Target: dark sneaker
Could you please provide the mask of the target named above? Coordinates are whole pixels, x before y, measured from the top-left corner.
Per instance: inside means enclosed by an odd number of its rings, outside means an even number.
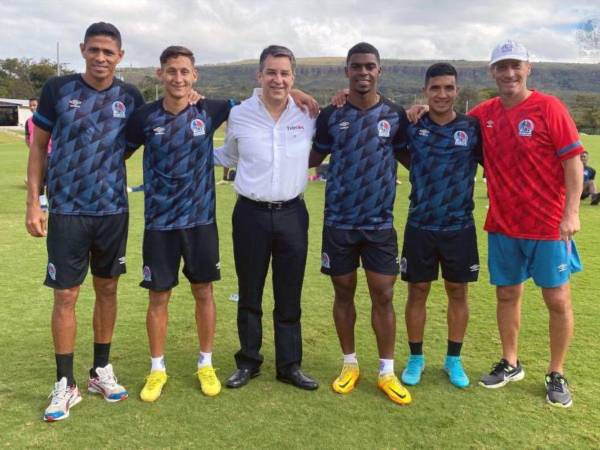
[[[546,401],[551,405],[564,408],[568,408],[572,406],[572,398],[568,386],[567,380],[558,372],[552,372],[545,376],[545,383],[547,391]]]
[[[515,366],[510,365],[507,360],[501,359],[498,363],[493,366],[491,372],[481,378],[479,384],[486,388],[501,388],[509,382],[523,380],[525,373],[519,361],[517,361],[517,365]]]
[[[592,194],[591,199],[591,205],[598,205],[600,202],[600,193],[595,193],[597,194]]]

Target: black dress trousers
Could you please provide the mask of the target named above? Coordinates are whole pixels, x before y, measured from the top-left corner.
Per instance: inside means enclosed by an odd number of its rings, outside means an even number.
[[[300,303],[308,246],[308,213],[304,202],[301,198],[279,205],[256,202],[240,197],[235,206],[232,219],[234,255],[239,288],[239,296],[237,320],[240,348],[235,356],[237,368],[258,368],[264,359],[260,352],[262,341],[262,298],[265,281],[271,259],[274,296],[274,306],[273,317],[277,372],[284,372],[294,365],[300,365],[302,360],[301,313]]]

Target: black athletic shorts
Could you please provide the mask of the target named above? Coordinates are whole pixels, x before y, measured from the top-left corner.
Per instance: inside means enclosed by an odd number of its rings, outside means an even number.
[[[184,261],[183,273],[192,284],[206,283],[220,279],[220,267],[217,225],[213,223],[184,229],[170,230],[145,230],[143,242],[143,280],[140,284],[142,287],[156,291],[168,291],[178,284],[178,277],[181,257]]]
[[[92,275],[102,278],[110,278],[118,276],[126,272],[125,255],[128,231],[128,213],[103,216],[64,215],[63,214],[49,214],[47,241],[48,261],[46,278],[44,284],[55,289],[66,289],[81,285],[85,278],[90,266]]]
[[[359,261],[362,260],[362,265],[364,269],[377,273],[387,275],[397,275],[399,271],[399,265],[397,235],[394,228],[378,230],[349,230],[332,227],[324,226],[322,242],[322,258],[321,271],[325,274],[335,276],[345,275],[354,271],[359,267]]]
[[[438,279],[438,269],[441,264],[442,278],[450,282],[461,283],[477,281],[479,272],[479,259],[475,227],[470,227],[455,231],[434,231],[424,230],[407,224],[405,229],[402,256],[400,264],[402,280],[413,283],[428,282]]]

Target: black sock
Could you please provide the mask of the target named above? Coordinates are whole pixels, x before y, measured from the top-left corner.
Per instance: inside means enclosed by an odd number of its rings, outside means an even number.
[[[449,340],[448,339],[447,350],[447,355],[450,356],[460,356],[461,351],[463,343],[461,342],[457,342]]]
[[[423,346],[423,342],[419,342],[409,342],[409,346],[411,355],[422,355],[423,353],[423,349],[422,351]]]
[[[96,368],[99,367],[104,367],[108,364],[109,360],[109,356],[111,343],[94,343],[94,359],[93,366],[90,370],[90,377],[97,377]]]
[[[76,384],[73,373],[73,367],[74,353],[67,354],[55,354],[56,365],[57,369],[57,381],[60,381],[63,377],[67,377],[67,385],[72,386]]]

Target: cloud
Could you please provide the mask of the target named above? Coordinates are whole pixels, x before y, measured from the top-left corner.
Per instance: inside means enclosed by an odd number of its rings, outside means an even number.
[[[575,32],[578,23],[591,15],[600,14],[600,8],[590,1],[529,1],[507,0],[503,2],[460,0],[442,2],[431,0],[394,2],[380,0],[358,1],[354,0],[338,1],[311,0],[283,2],[279,0],[173,0],[168,2],[144,0],[113,0],[63,1],[5,0],[0,5],[0,28],[4,31],[0,45],[0,57],[56,58],[56,42],[60,42],[61,60],[69,62],[73,68],[82,69],[78,46],[88,24],[102,20],[114,23],[121,30],[126,54],[123,64],[127,66],[155,66],[162,49],[171,44],[187,45],[196,53],[199,63],[215,63],[257,58],[262,48],[273,43],[287,45],[299,56],[343,56],[351,45],[364,40],[376,45],[384,58],[419,59],[452,59],[485,60],[496,42],[509,37],[522,41],[539,60],[578,60],[578,49]]]

